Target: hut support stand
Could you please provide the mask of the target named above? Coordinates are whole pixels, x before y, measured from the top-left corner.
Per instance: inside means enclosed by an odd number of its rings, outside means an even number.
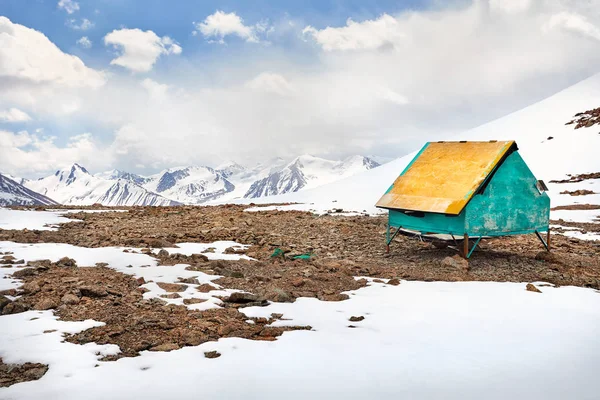
[[[547,240],[544,240],[541,234],[536,229],[535,233],[538,238],[541,242],[547,251],[550,251],[550,229],[549,227],[547,232],[546,239]]]
[[[396,229],[392,235],[390,232],[391,225],[387,225],[386,234],[386,254],[389,254],[390,250],[390,244],[393,240],[400,230],[400,227],[396,228]]]
[[[476,248],[482,238],[480,235],[475,241],[471,249],[469,251],[469,238],[468,234],[464,234],[464,238],[463,247],[464,245],[463,252],[463,256],[465,259],[469,259],[473,252]]]

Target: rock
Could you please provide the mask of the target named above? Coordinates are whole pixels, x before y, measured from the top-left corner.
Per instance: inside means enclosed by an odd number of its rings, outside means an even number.
[[[108,293],[105,289],[100,286],[96,285],[90,285],[86,286],[82,286],[78,288],[82,296],[84,296],[94,298],[104,297],[108,295]]]
[[[35,304],[33,308],[36,310],[46,310],[55,308],[59,305],[58,304],[55,300],[49,297],[44,297],[46,298],[43,298]]]
[[[320,297],[320,300],[327,301],[342,301],[346,300],[350,298],[349,295],[340,293],[338,294],[328,295],[324,295]]]
[[[36,281],[26,282],[22,287],[22,291],[23,290],[25,294],[34,294],[38,293],[41,289],[39,285]]]
[[[255,295],[250,293],[238,292],[234,292],[236,293],[232,293],[229,297],[224,300],[225,302],[234,303],[247,303],[259,301],[258,296]]]
[[[27,311],[29,309],[24,304],[15,302],[12,302],[6,305],[5,305],[2,311],[2,315],[6,315],[19,313]]]
[[[75,305],[79,303],[80,301],[79,297],[71,293],[67,293],[61,298],[61,302],[64,304],[69,305]]]
[[[390,285],[396,286],[400,284],[400,280],[396,278],[392,278],[394,279],[391,279],[386,283]]]
[[[268,294],[266,298],[269,300],[277,302],[293,302],[293,298],[290,294],[283,290],[278,288],[274,288],[272,292]]]
[[[155,283],[162,289],[168,292],[184,292],[188,287],[188,286],[184,284],[170,283],[160,282]]]
[[[306,282],[304,279],[300,278],[295,278],[290,282],[292,286],[296,287],[300,287],[304,285]]]
[[[444,258],[441,262],[442,266],[449,267],[459,270],[467,272],[469,269],[469,264],[467,260],[458,255],[453,255],[455,256],[449,257],[449,256]]]
[[[179,281],[183,283],[199,285],[200,283],[196,277],[189,277],[187,278],[179,278]]]
[[[144,278],[145,277],[139,277],[136,279],[136,283],[140,286],[145,284],[146,282]]]
[[[183,302],[185,305],[189,305],[202,303],[206,301],[206,299],[194,298],[187,298],[183,300]]]
[[[12,261],[16,259],[14,256],[10,255],[5,255],[0,259],[6,262],[7,261]]]
[[[204,353],[205,357],[211,359],[220,357],[221,355],[222,354],[217,351],[209,351]]]
[[[163,249],[162,249],[157,253],[159,254],[157,254],[159,258],[168,257],[169,257],[169,252]]]
[[[56,265],[60,267],[76,267],[77,265],[75,260],[67,257],[63,257],[56,262]]]
[[[164,343],[150,348],[149,350],[152,351],[161,351],[168,352],[170,351],[179,349],[179,345],[175,343]]]
[[[531,283],[528,283],[526,286],[526,290],[529,291],[538,293],[542,293],[536,286]]]
[[[209,259],[206,255],[202,254],[192,254],[191,257],[194,262],[208,262],[209,260]]]
[[[2,311],[5,307],[7,305],[12,302],[10,300],[4,296],[0,295],[0,313],[1,315]]]
[[[154,248],[168,247],[169,248],[175,247],[175,245],[167,240],[154,238],[152,239],[145,239],[145,241],[149,247]],[[159,251],[159,255],[160,257],[160,253]]]
[[[217,290],[218,289],[209,284],[205,283],[206,284],[202,284],[197,287],[196,290],[203,293],[207,293],[213,290]]]
[[[440,249],[444,249],[448,247],[448,242],[444,241],[433,241],[432,244],[435,248]]]
[[[14,278],[21,279],[25,277],[32,276],[36,275],[36,271],[35,268],[25,268],[14,272],[12,275]]]
[[[182,297],[177,293],[170,293],[168,294],[164,294],[160,295],[161,298],[174,299]]]
[[[359,322],[365,319],[365,317],[363,316],[351,316],[349,319],[349,321],[354,322]]]
[[[37,380],[41,378],[47,371],[48,370],[48,366],[39,364],[41,365],[39,367],[31,368],[27,369],[24,373],[25,376],[30,380]]]

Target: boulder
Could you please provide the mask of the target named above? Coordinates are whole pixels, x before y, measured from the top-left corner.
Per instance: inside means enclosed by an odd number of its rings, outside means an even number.
[[[61,299],[61,303],[68,305],[75,305],[79,303],[80,301],[79,297],[71,293],[66,293]]]
[[[531,283],[528,283],[526,286],[526,290],[529,291],[538,293],[542,293],[536,286]]]
[[[104,297],[108,295],[108,293],[103,287],[96,285],[85,285],[87,286],[82,286],[78,288],[82,296],[84,296],[94,298]]]
[[[469,264],[467,260],[458,255],[453,255],[455,256],[449,257],[449,256],[444,258],[441,262],[442,266],[447,267],[466,272],[469,270]]]
[[[183,292],[189,287],[185,284],[170,283],[160,282],[155,283],[162,289],[168,292]]]

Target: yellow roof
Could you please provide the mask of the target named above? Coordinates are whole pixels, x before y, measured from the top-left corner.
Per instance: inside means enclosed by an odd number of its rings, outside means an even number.
[[[515,145],[514,141],[490,142],[439,142],[427,143],[421,151],[397,179],[387,193],[383,195],[376,205],[377,207],[458,215],[495,167],[502,159],[505,154]]]

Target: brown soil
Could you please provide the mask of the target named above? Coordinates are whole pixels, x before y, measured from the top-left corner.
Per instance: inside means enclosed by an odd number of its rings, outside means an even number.
[[[568,179],[558,180],[551,180],[550,183],[572,183],[581,182],[587,180],[596,179],[600,179],[600,172],[593,172],[595,173],[591,173],[572,175],[568,174],[566,175],[570,177]]]
[[[587,128],[591,127],[595,125],[600,125],[600,107],[595,109],[594,109],[583,112],[578,113],[574,115],[574,119],[566,123],[566,125],[575,124],[575,129],[583,128]]]
[[[77,268],[72,260],[64,259],[56,263],[45,262],[31,263],[32,267],[15,274],[26,283],[19,299],[3,306],[5,314],[33,309],[53,309],[64,320],[82,320],[90,318],[107,323],[102,327],[94,328],[66,338],[73,343],[113,343],[120,346],[122,354],[114,358],[137,355],[140,350],[166,351],[232,336],[258,340],[273,340],[287,329],[307,329],[307,327],[275,328],[265,326],[282,315],[273,315],[271,319],[256,319],[252,325],[237,308],[250,305],[264,305],[267,301],[288,302],[300,297],[313,297],[328,301],[339,301],[348,297],[342,292],[359,288],[366,284],[365,280],[354,280],[357,275],[393,279],[389,284],[399,284],[399,279],[430,281],[493,281],[526,282],[545,281],[553,284],[600,288],[600,242],[583,241],[558,235],[552,235],[552,253],[545,252],[535,235],[482,240],[469,262],[456,258],[457,250],[439,243],[433,244],[402,236],[395,238],[389,256],[384,253],[385,217],[318,216],[304,212],[290,211],[244,212],[244,206],[133,208],[121,213],[79,213],[70,216],[83,221],[64,224],[56,231],[0,231],[0,240],[34,243],[43,242],[69,243],[87,247],[114,246],[132,246],[146,253],[148,247],[172,246],[182,242],[209,242],[219,240],[232,240],[252,246],[245,253],[259,261],[208,261],[204,255],[183,256],[160,251],[161,265],[190,264],[189,270],[221,275],[215,282],[224,287],[248,291],[234,300],[225,299],[224,308],[206,311],[192,311],[183,306],[166,305],[161,299],[143,300],[142,281],[98,264],[94,267]],[[167,286],[175,298],[181,285],[196,285],[197,290],[205,292],[212,289],[189,279],[177,284]],[[600,231],[599,224],[577,224],[580,229]],[[292,260],[292,255],[311,253],[311,260]],[[276,248],[282,249],[286,256],[270,258]],[[563,221],[555,222],[565,226],[572,225]],[[228,252],[241,252],[230,248]]]
[[[566,190],[562,192],[559,193],[562,194],[567,194],[573,196],[582,196],[596,194],[596,193],[590,190],[584,189],[579,189],[581,190],[570,191]]]
[[[574,204],[570,205],[566,205],[553,207],[551,210],[555,211],[560,210],[593,210],[600,209],[600,205],[588,204]]]
[[[17,383],[40,379],[48,370],[48,366],[43,364],[36,363],[14,364],[7,364],[3,362],[2,358],[0,358],[0,387],[7,387]]]

